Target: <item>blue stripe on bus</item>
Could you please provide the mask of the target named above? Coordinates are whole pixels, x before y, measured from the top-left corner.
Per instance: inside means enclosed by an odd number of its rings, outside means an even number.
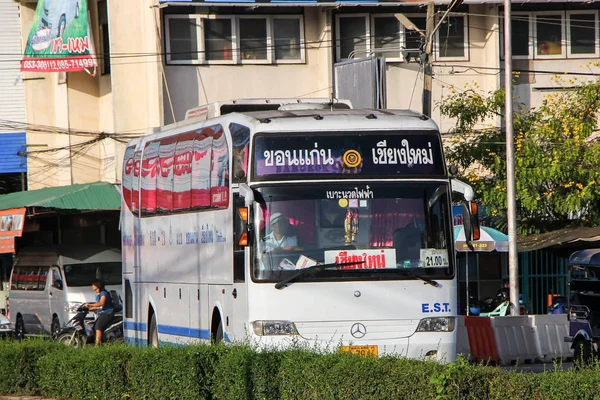
[[[172,335],[204,339],[210,339],[210,331],[206,329],[198,329],[186,327],[158,324],[158,331],[159,333]]]
[[[167,334],[171,335],[195,338],[204,339],[210,339],[210,331],[206,329],[197,329],[193,328],[169,325],[159,324],[158,327],[158,332],[162,334]],[[147,324],[138,322],[130,321],[125,321],[124,326],[126,330],[129,330],[145,332],[147,331]],[[229,341],[227,337],[225,341]]]
[[[147,324],[145,323],[136,322],[132,321],[126,321],[128,320],[124,321],[124,328],[128,330],[140,331],[144,332],[147,331]]]
[[[130,337],[125,337],[125,343],[128,344],[136,346],[147,346],[147,340],[145,339],[141,339]]]

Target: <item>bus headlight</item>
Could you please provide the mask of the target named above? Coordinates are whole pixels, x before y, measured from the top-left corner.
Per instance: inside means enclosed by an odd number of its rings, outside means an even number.
[[[294,323],[290,321],[271,321],[259,320],[251,322],[252,328],[254,333],[258,336],[283,335],[297,335],[298,333],[296,327]]]
[[[11,328],[11,327],[10,323],[0,323],[0,330],[10,330]]]
[[[421,319],[417,328],[417,332],[450,332],[454,331],[455,327],[455,317],[433,317],[431,318],[425,318]]]
[[[71,313],[77,313],[78,308],[84,303],[81,302],[68,302],[65,308],[66,310],[67,311]]]

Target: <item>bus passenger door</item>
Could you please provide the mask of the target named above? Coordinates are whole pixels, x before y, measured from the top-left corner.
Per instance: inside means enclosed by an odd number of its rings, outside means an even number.
[[[245,222],[240,218],[239,209],[245,206],[244,199],[238,193],[234,193],[233,200],[233,283],[231,295],[232,297],[232,314],[230,323],[228,327],[226,325],[225,330],[228,334],[230,339],[243,340],[246,333],[248,315],[247,298],[247,273],[245,252],[247,247],[238,245],[238,242]]]

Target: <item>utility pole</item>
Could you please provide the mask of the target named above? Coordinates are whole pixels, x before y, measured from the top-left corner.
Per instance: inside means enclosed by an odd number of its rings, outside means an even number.
[[[418,29],[415,24],[410,21],[404,14],[398,13],[394,15],[404,26],[407,29],[418,31],[425,41],[423,46],[420,50],[419,61],[423,67],[424,75],[422,102],[422,112],[426,117],[431,117],[432,99],[432,90],[433,72],[431,63],[433,38],[443,22],[452,10],[462,4],[463,0],[452,0],[447,9],[435,26],[435,10],[434,3],[430,1],[427,6],[426,29],[425,33]],[[412,49],[405,49],[407,55],[413,52]],[[404,59],[408,62],[408,57]]]
[[[433,75],[431,63],[432,48],[432,44],[434,32],[434,21],[435,11],[433,2],[429,2],[427,6],[426,28],[423,61],[423,69],[424,75],[422,101],[422,112],[426,117],[431,117],[432,97],[432,87]]]
[[[504,0],[504,32],[505,58],[504,62],[505,72],[505,130],[506,144],[507,176],[507,211],[508,227],[509,249],[509,277],[510,303],[513,305],[511,315],[520,315],[519,294],[518,269],[517,238],[516,221],[516,189],[514,155],[513,104],[512,93],[512,62],[511,7],[511,0]]]

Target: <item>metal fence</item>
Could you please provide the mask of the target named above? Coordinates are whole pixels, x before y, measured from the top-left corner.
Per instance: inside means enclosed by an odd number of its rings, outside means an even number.
[[[537,314],[547,314],[549,309],[548,302],[549,295],[561,295],[566,296],[568,293],[568,255],[563,255],[541,250],[538,250],[529,252],[519,253],[520,290],[524,297],[529,300],[531,306],[530,312]]]

